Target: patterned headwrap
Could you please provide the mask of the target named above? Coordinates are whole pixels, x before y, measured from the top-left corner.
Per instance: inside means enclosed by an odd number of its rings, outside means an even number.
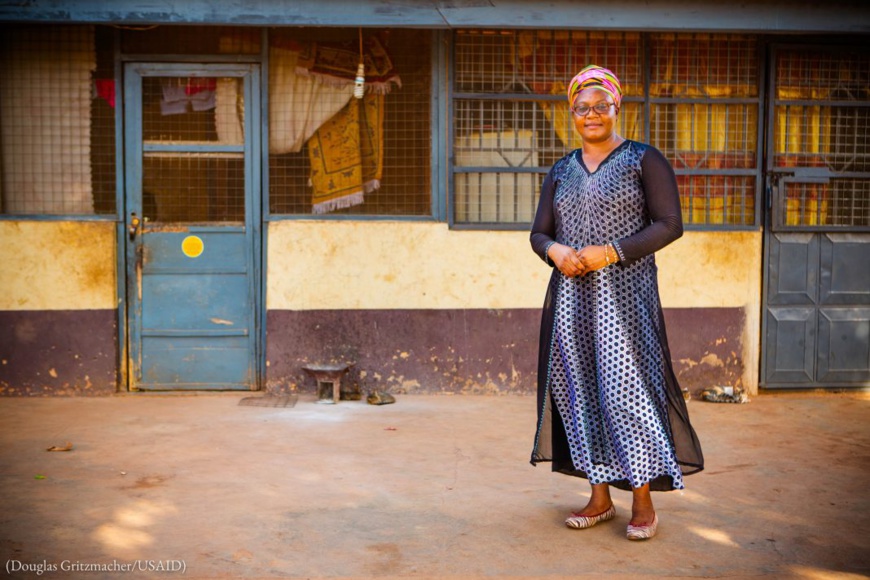
[[[608,69],[595,65],[589,65],[582,70],[572,79],[569,85],[567,96],[569,101],[569,106],[573,106],[574,100],[581,91],[588,88],[594,88],[599,89],[607,93],[612,97],[617,109],[620,107],[622,96],[622,90],[619,80],[613,72]]]

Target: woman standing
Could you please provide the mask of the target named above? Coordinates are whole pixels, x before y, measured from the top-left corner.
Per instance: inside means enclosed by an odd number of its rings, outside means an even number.
[[[588,479],[592,489],[588,505],[567,517],[566,525],[579,530],[616,517],[609,486],[633,492],[632,516],[627,529],[628,540],[653,538],[659,525],[649,492],[683,489],[683,476],[703,469],[703,458],[698,439],[690,424],[684,400],[672,367],[659,297],[654,253],[682,236],[682,218],[674,171],[661,153],[651,146],[623,138],[614,131],[622,96],[619,80],[610,70],[590,64],[571,81],[568,96],[574,123],[584,145],[556,162],[544,180],[531,235],[532,249],[554,268],[543,309],[538,372],[539,420],[531,462],[552,461],[554,471]]]

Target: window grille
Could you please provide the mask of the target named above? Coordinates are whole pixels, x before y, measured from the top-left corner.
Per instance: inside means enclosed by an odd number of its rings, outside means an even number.
[[[789,227],[833,227],[870,228],[870,56],[866,53],[851,53],[840,50],[796,49],[776,51],[773,72],[775,97],[774,110],[773,159],[774,171],[786,177],[780,184],[784,191],[775,210],[777,223]],[[789,178],[790,173],[799,176]]]
[[[0,173],[0,213],[20,215],[86,215],[115,213],[115,95],[112,34],[103,29],[90,26],[5,26],[0,32],[0,147],[2,158]]]
[[[152,150],[143,152],[142,215],[151,223],[178,223],[243,222],[245,218],[245,178],[244,155],[241,151],[194,151],[188,152]],[[144,145],[149,146],[178,145],[192,146],[207,145],[243,145],[245,141],[243,83],[239,77],[144,77],[142,81],[142,126]]]
[[[756,39],[748,35],[700,34],[654,34],[650,36],[650,142],[661,150],[672,164],[677,175],[685,224],[748,225],[756,224],[756,193],[760,187],[760,169],[758,165],[760,92],[760,63]]]
[[[686,224],[745,226],[757,224],[756,200],[760,182],[759,145],[760,70],[756,38],[747,36],[700,34],[643,34],[624,32],[560,31],[486,31],[462,30],[454,36],[453,116],[453,217],[455,223],[527,227],[531,220],[527,211],[506,212],[505,207],[525,207],[529,196],[536,203],[541,177],[561,156],[582,145],[573,127],[565,93],[570,78],[590,62],[612,69],[619,77],[625,94],[616,129],[625,138],[648,142],[661,149],[677,172]],[[504,172],[528,177],[504,180]]]
[[[353,80],[359,58],[360,38],[358,29],[295,29],[270,32],[269,103],[269,210],[272,215],[326,215],[431,216],[431,32],[418,30],[363,31],[367,89],[363,100],[352,98]]]
[[[621,79],[626,95],[617,127],[622,134],[635,139],[642,137],[643,124],[642,44],[640,34],[563,31],[492,31],[460,30],[454,36],[453,122],[453,219],[455,224],[525,227],[532,221],[543,177],[554,162],[581,144],[574,128],[565,93],[571,77],[590,62],[624,71]]]

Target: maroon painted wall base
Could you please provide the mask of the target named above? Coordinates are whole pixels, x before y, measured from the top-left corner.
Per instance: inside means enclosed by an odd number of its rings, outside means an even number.
[[[72,311],[0,311],[0,395],[105,395],[115,393],[117,389],[118,345],[117,310],[76,310]]]
[[[267,315],[267,389],[279,392],[298,391],[315,393],[314,380],[301,369],[305,364],[342,361],[355,363],[343,382],[343,391],[366,393],[375,389],[392,393],[527,394],[535,392],[540,311],[536,309],[491,310],[471,309],[467,310],[352,310],[270,311]],[[116,310],[86,310],[82,311],[0,311],[0,395],[105,395],[117,392],[119,349]],[[665,309],[665,315],[674,366],[682,386],[694,391],[714,385],[740,386],[744,368],[741,343],[746,319],[741,308],[715,309]]]
[[[506,394],[535,392],[540,314],[538,309],[474,310],[348,310],[270,311],[267,315],[267,388],[277,392],[292,391],[315,392],[314,381],[301,370],[306,363],[355,362],[344,382],[342,390],[366,392],[378,390],[400,393]],[[745,322],[744,310],[737,308],[719,309],[666,309],[665,315],[674,366],[683,387],[694,391],[713,385],[738,385],[743,372],[741,339]]]

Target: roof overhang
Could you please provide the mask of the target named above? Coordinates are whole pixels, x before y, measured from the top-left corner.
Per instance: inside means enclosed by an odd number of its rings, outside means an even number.
[[[119,25],[154,25],[169,24],[188,25],[398,27],[452,29],[459,28],[626,30],[794,33],[870,33],[870,3],[865,0],[792,1],[786,0],[748,0],[733,2],[718,0],[584,0],[580,1],[488,0],[133,0],[0,0],[0,21],[13,22],[112,24]]]

